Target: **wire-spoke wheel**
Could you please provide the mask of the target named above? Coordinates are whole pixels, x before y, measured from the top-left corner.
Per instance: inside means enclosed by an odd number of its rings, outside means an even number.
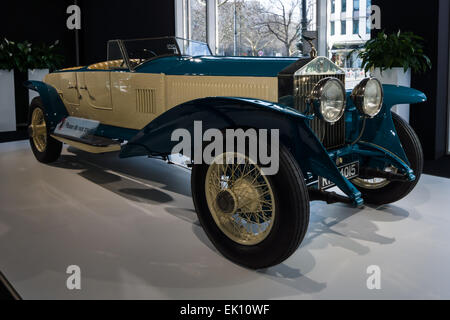
[[[62,143],[56,140],[49,135],[49,131],[43,105],[40,97],[35,97],[31,103],[30,108],[29,126],[28,128],[31,148],[37,160],[43,163],[50,163],[56,161],[60,156],[62,149]]]
[[[275,208],[275,198],[270,184],[267,178],[263,175],[259,166],[251,161],[247,156],[236,154],[229,154],[225,153],[217,158],[207,171],[205,182],[206,197],[209,209],[216,223],[223,232],[232,240],[243,245],[255,245],[266,239],[272,228],[276,213]],[[227,164],[227,162],[232,162],[232,164]]]
[[[209,165],[205,164],[193,166],[191,182],[193,199],[199,220],[207,236],[218,250],[226,257],[232,261],[243,266],[254,269],[266,268],[279,264],[291,256],[297,249],[305,236],[309,220],[309,198],[305,182],[301,171],[297,163],[288,149],[280,145],[279,172],[272,176],[265,176],[259,164],[252,162],[248,156],[234,152],[221,154]]]
[[[358,178],[354,178],[353,183],[358,187],[374,190],[381,189],[385,187],[390,184],[390,181],[386,179],[382,178],[374,178],[368,179]],[[391,173],[397,173],[398,169],[392,166],[388,166],[384,171]]]

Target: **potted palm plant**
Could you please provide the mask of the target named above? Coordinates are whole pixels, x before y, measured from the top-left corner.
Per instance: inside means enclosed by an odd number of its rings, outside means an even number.
[[[381,80],[382,84],[387,84],[410,87],[411,83],[411,73],[423,73],[432,68],[431,60],[424,52],[424,39],[411,32],[400,32],[388,35],[384,32],[380,32],[375,38],[368,41],[359,55],[362,60],[362,64],[366,72],[371,71],[372,75]],[[393,108],[393,111],[397,113],[409,122],[409,105],[400,105]]]
[[[0,115],[0,132],[16,131],[16,122],[14,86],[14,73],[13,46],[16,44],[10,41],[5,38],[5,39],[0,40]]]

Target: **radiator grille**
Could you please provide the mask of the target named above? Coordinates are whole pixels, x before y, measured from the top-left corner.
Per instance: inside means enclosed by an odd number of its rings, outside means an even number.
[[[136,111],[139,113],[151,114],[155,114],[156,112],[155,107],[156,109],[156,90],[154,89],[137,89],[136,92]]]
[[[335,124],[330,124],[315,117],[310,123],[312,129],[323,144],[325,148],[332,149],[340,147],[345,144],[345,121],[344,117]],[[295,77],[295,104],[297,109],[303,113],[308,114],[313,114],[313,110],[308,110],[307,104],[307,100],[315,85],[322,79],[329,77],[334,77],[340,79],[345,85],[345,74],[340,75],[332,74],[327,75],[317,75],[299,76]]]

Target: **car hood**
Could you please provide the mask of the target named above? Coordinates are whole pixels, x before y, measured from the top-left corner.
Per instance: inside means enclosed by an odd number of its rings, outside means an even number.
[[[167,75],[191,75],[214,76],[238,76],[261,77],[277,77],[279,72],[298,60],[298,58],[273,58],[251,57],[223,57],[211,56],[189,57],[164,57],[147,62],[134,70],[139,73],[163,73]]]

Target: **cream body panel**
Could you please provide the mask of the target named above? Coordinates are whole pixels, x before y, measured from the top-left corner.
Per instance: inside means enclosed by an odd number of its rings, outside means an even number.
[[[112,117],[113,113],[111,99],[111,95],[110,72],[106,71],[102,72],[77,72],[78,88],[81,97],[80,101],[80,105],[77,116],[83,118],[94,120],[102,122],[104,118]]]
[[[114,108],[113,116],[101,119],[102,123],[110,125],[136,129],[140,130],[166,110],[165,91],[165,74],[149,74],[125,72],[111,72],[111,91],[113,108]]]
[[[231,77],[209,76],[166,76],[167,103],[168,109],[185,102],[200,98],[220,96],[241,97],[267,100],[273,102],[278,101],[278,78],[274,77]]]
[[[86,72],[78,73],[81,79],[79,87],[80,91],[84,101],[89,107],[97,110],[101,110],[112,111],[111,92],[111,87],[110,76],[111,72],[107,71],[101,71],[97,72]]]
[[[127,72],[103,72],[73,72],[53,74],[47,77],[45,81],[59,90],[64,86],[68,87],[77,82],[78,89],[63,89],[63,101],[71,115],[99,121],[103,124],[108,125],[140,130],[160,115],[174,107],[186,102],[201,98],[221,96],[241,97],[266,100],[274,102],[278,101],[278,77],[233,77],[211,76],[167,76],[163,74],[150,74]],[[82,98],[75,104],[78,91]]]
[[[58,73],[48,74],[44,79],[45,83],[54,87],[60,96],[68,112],[72,116],[81,116],[80,111],[80,95],[78,90],[78,86],[77,75],[75,72],[69,72],[65,73]]]

